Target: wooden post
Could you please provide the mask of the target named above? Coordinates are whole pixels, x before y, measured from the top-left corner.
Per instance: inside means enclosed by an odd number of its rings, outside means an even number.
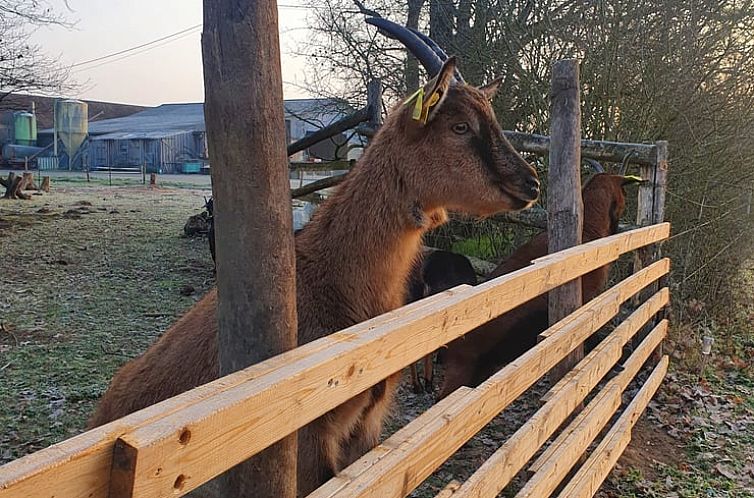
[[[382,123],[382,84],[380,79],[371,79],[367,86],[367,101],[369,113],[369,117],[368,126],[373,130],[377,130]]]
[[[155,173],[150,173],[150,185],[151,187],[155,187],[157,184],[157,174]]]
[[[548,226],[549,252],[553,253],[582,243],[583,207],[580,174],[581,122],[579,82],[579,64],[576,59],[556,61],[552,68],[551,99],[551,143],[549,157],[548,190]],[[548,317],[551,326],[583,305],[581,279],[576,279],[549,292]],[[584,357],[582,344],[560,363],[553,371],[553,380],[559,379]]]
[[[218,345],[221,375],[225,375],[293,348],[297,345],[297,321],[295,303],[295,255],[284,119],[276,2],[272,0],[241,1],[225,0],[204,0],[204,32],[202,38],[205,90],[205,118],[210,156],[212,160],[218,291]],[[221,476],[222,496],[295,498],[296,494],[297,437],[295,433]]]
[[[654,164],[640,166],[640,177],[647,181],[639,186],[636,223],[640,226],[645,226],[664,222],[665,204],[665,198],[667,186],[668,160],[668,141],[657,141],[655,145],[656,154],[654,160]],[[634,260],[634,272],[638,271],[661,258],[661,252],[658,244],[636,250]],[[667,276],[657,282],[653,283],[644,290],[634,301],[634,306],[639,304],[657,291],[660,285],[667,286]],[[658,320],[656,319],[647,324],[632,340],[632,347],[637,347]],[[662,357],[662,344],[652,357],[656,362]]]
[[[146,161],[143,161],[142,166],[142,171],[143,185],[146,185]]]

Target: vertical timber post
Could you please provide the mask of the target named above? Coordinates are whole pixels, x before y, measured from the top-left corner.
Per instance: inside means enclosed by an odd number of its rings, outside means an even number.
[[[297,345],[297,321],[295,303],[295,253],[286,151],[277,9],[275,0],[205,0],[202,42],[205,89],[205,116],[213,175],[212,181],[217,242],[218,320],[218,350],[221,375],[225,375],[293,348]],[[295,433],[219,477],[220,496],[258,498],[296,498],[297,437]]]
[[[637,218],[636,222],[638,226],[646,226],[663,222],[665,215],[665,200],[667,184],[668,162],[668,141],[657,141],[655,145],[655,160],[653,165],[641,165],[640,170],[640,177],[646,181],[639,185],[637,211]],[[660,248],[658,244],[639,249],[635,252],[634,265],[634,272],[638,271],[659,259],[661,254]],[[635,302],[637,304],[658,291],[659,285],[666,286],[668,279],[666,275],[659,282],[651,283]],[[633,337],[632,343],[635,348],[656,322],[652,321]],[[662,353],[661,344],[653,356],[658,362]]]
[[[582,243],[583,205],[581,193],[580,167],[581,145],[581,125],[579,79],[579,62],[574,59],[555,61],[552,68],[551,99],[551,142],[549,156],[548,191],[547,190],[549,252],[553,253]],[[548,303],[548,314],[550,326],[582,306],[582,292],[580,277],[549,292]],[[583,356],[582,344],[553,369],[553,382],[565,375]]]
[[[376,78],[369,81],[367,85],[367,101],[369,112],[369,117],[368,126],[376,132],[382,123],[382,85],[381,80]]]

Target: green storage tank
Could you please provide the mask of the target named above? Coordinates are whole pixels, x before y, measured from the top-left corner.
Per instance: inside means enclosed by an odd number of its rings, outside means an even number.
[[[36,118],[34,114],[22,111],[14,113],[14,142],[18,145],[32,146],[36,145],[37,139],[37,127]]]

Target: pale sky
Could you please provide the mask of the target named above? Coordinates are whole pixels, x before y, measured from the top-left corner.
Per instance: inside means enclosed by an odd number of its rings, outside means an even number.
[[[202,0],[68,0],[72,12],[67,12],[64,6],[59,8],[73,21],[78,21],[75,28],[41,28],[35,32],[32,39],[50,56],[59,56],[65,64],[76,64],[156,40],[202,23]],[[201,27],[196,28],[170,39],[121,56],[72,68],[72,76],[82,87],[80,93],[65,97],[144,105],[153,105],[172,102],[199,102],[203,100],[203,82],[200,41]],[[305,91],[297,87],[303,80],[304,58],[292,55],[299,43],[306,38],[306,23],[307,11],[302,0],[278,0],[282,65],[285,98],[299,98],[308,96]]]

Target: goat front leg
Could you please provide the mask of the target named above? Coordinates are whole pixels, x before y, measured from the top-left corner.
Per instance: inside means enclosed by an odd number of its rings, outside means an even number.
[[[390,413],[393,403],[394,395],[401,381],[401,372],[397,372],[367,392],[372,395],[372,402],[364,412],[356,429],[344,450],[345,466],[350,465],[379,444],[384,423]]]

